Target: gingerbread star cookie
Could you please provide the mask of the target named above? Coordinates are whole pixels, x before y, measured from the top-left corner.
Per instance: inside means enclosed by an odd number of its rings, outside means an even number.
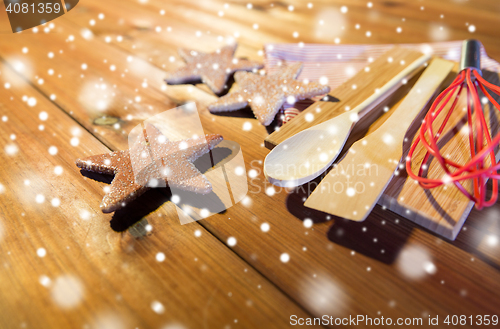
[[[150,124],[146,124],[143,130],[143,136],[137,139],[130,149],[92,156],[76,160],[76,165],[82,169],[103,174],[115,175],[109,190],[104,197],[101,204],[101,208],[104,213],[112,212],[124,206],[151,188],[168,184],[169,186],[206,195],[212,191],[212,186],[205,176],[193,165],[193,161],[207,153],[223,140],[222,135],[212,134],[180,141],[169,141],[157,128]]]
[[[239,86],[238,90],[221,97],[215,102],[209,105],[208,108],[212,113],[232,111],[243,108],[249,105],[257,118],[262,124],[266,126],[272,123],[276,115],[286,100],[290,97],[294,100],[301,100],[328,93],[331,89],[327,86],[311,82],[306,83],[295,80],[300,73],[302,67],[302,63],[296,63],[282,68],[278,71],[270,75],[263,75],[244,72],[235,72],[235,80]]]
[[[180,56],[186,61],[186,65],[168,74],[165,81],[170,84],[180,84],[200,80],[208,86],[214,93],[219,94],[223,91],[229,76],[237,71],[249,71],[261,69],[264,66],[260,63],[243,59],[233,58],[237,45],[233,44],[222,48],[213,53],[205,53],[197,51],[185,49],[179,49]]]

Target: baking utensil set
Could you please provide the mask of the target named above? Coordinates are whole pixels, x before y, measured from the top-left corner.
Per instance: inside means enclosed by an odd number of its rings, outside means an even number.
[[[468,39],[463,45],[462,60],[457,78],[440,94],[453,74],[456,63],[420,54],[417,58],[412,50],[395,48],[370,65],[371,69],[363,71],[329,94],[341,100],[339,105],[314,104],[285,126],[284,132],[279,131],[266,140],[267,144],[277,144],[266,158],[264,165],[265,176],[275,185],[291,187],[307,183],[330,169],[306,201],[304,206],[356,221],[364,220],[376,204],[391,201],[389,207],[451,239],[455,237],[471,207],[469,202],[474,202],[478,208],[490,205],[496,201],[498,171],[500,167],[495,158],[500,136],[496,134],[497,128],[492,119],[497,113],[483,115],[482,101],[488,100],[496,112],[500,107],[488,89],[500,95],[500,88],[483,79],[480,68],[480,42]],[[346,91],[351,86],[366,79],[369,70],[378,85],[365,85],[373,91],[364,91],[364,100]],[[395,95],[415,76],[416,81],[404,97],[387,114],[380,110],[387,102],[394,101]],[[364,126],[372,124],[365,136],[350,145],[346,145],[350,135],[355,135],[358,126]],[[323,113],[316,125],[297,126],[304,117],[319,112]],[[493,195],[486,201],[486,181],[493,178]],[[467,152],[464,152],[463,134],[457,132],[458,127],[465,127],[468,143]],[[422,199],[422,209],[411,205],[412,195]],[[391,55],[398,52],[401,57],[409,56],[413,60],[400,60],[398,64]],[[403,66],[396,71],[384,63],[389,58],[393,64]],[[380,78],[390,71],[391,75],[381,85]],[[444,208],[438,209],[441,198],[445,196]],[[406,170],[412,179],[407,179],[404,164],[406,159]],[[324,111],[331,112],[331,117],[326,116]],[[419,133],[412,137],[421,124]],[[469,153],[470,157],[465,160],[464,155]],[[443,217],[449,221],[441,224]],[[417,173],[411,170],[417,166]],[[462,114],[461,107],[467,109]],[[420,121],[427,111],[425,119]]]

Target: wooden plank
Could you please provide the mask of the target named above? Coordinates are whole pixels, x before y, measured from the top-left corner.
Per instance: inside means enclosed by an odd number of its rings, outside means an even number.
[[[301,205],[301,198],[295,199],[284,190],[271,190],[261,172],[261,162],[267,153],[261,142],[267,131],[249,118],[214,116],[202,110],[202,120],[208,132],[224,132],[225,138],[237,141],[243,148],[247,169],[254,169],[258,176],[251,175],[249,199],[221,214],[200,222],[224,242],[231,236],[237,238],[237,245],[232,249],[313,314],[351,315],[364,314],[374,317],[380,312],[386,317],[419,316],[425,311],[441,317],[450,314],[492,314],[500,303],[495,291],[499,288],[498,264],[489,256],[496,254],[498,249],[490,248],[490,252],[482,257],[476,257],[478,240],[461,235],[457,238],[462,245],[446,243],[393,214],[378,208],[364,225],[358,225],[348,229],[342,226],[342,220],[325,221],[325,213],[317,218]],[[86,75],[113,78],[108,65],[100,64],[106,56],[122,63],[128,54],[117,52],[95,39],[91,41],[79,40],[73,47],[83,55],[75,61],[68,55],[69,67],[74,71],[84,60],[97,68]],[[44,39],[8,39],[14,46],[2,45],[2,55],[20,55],[21,48],[29,44],[30,56],[40,61],[37,68],[43,73],[53,65],[42,58],[47,52],[39,43],[59,48],[65,45],[63,38],[53,35]],[[150,81],[157,81],[156,71],[146,64],[141,74],[133,73],[125,79],[115,79],[118,88],[127,91],[139,88],[146,76],[155,94],[142,97],[145,102],[162,100],[161,85]],[[72,109],[93,132],[92,118],[77,97],[61,106],[67,111]],[[78,36],[83,26],[75,26],[63,18],[56,23],[64,37],[71,34]],[[81,82],[63,79],[49,87],[46,83],[38,87],[49,96],[55,86],[66,84],[80,86]],[[112,145],[126,145],[119,137],[104,133],[109,127],[95,133]],[[385,252],[394,256],[386,263],[382,253],[368,254],[367,250],[373,250],[384,242],[392,242]],[[293,216],[316,219],[312,228],[307,228]],[[381,229],[372,232],[373,225],[363,232],[363,226],[377,223]],[[287,263],[281,263],[280,256],[285,252],[291,257]],[[332,221],[335,225],[329,240],[325,238]],[[191,35],[178,33],[195,44],[197,40]],[[249,131],[242,131],[243,124],[249,122],[253,128]],[[157,113],[168,105],[154,107],[150,115]],[[263,223],[269,224],[270,230],[264,233],[260,228]],[[102,11],[116,9],[101,2]],[[119,116],[126,118],[127,113],[121,106]],[[272,22],[274,17],[265,12],[261,13]],[[433,274],[422,271],[425,263]],[[335,236],[351,240],[351,246]],[[37,82],[32,75],[24,74],[32,81]],[[133,17],[133,8],[125,17]],[[122,7],[129,3],[132,9],[132,2],[122,2]],[[94,54],[94,49],[100,49],[99,55]],[[37,49],[36,55],[30,54],[33,49]],[[427,261],[435,265],[435,272]],[[295,41],[290,34],[289,42]],[[352,249],[359,250],[352,255]]]
[[[273,263],[274,263],[280,254],[276,252],[273,253],[274,257],[267,256],[270,247],[263,248],[257,255],[255,252],[249,252],[255,248],[255,241],[262,241],[262,239],[258,233],[258,225],[245,225],[245,223],[233,223],[235,222],[227,223],[220,223],[218,226],[216,220],[208,220],[203,222],[205,226],[209,227],[215,223],[213,230],[219,236],[223,239],[235,234],[240,228],[245,229],[248,235],[253,230],[257,229],[257,233],[253,233],[251,237],[238,237],[238,242],[237,249],[240,254],[244,255],[246,259],[250,259],[254,256],[258,256],[258,261],[254,261],[259,267],[265,269],[266,273],[276,273],[278,269],[281,274],[275,277],[275,274],[271,274],[281,286],[286,288],[287,291],[291,291],[296,298],[309,308],[319,313],[321,307],[312,301],[303,298],[300,289],[292,287],[290,287],[296,280],[300,279],[304,280],[307,275],[304,277],[305,274],[303,269],[299,268],[296,273],[293,274],[293,279],[285,281],[292,281],[289,283],[285,282],[285,283],[280,282],[289,275]],[[270,209],[268,203],[259,200],[259,197],[251,198],[252,202],[251,208],[257,208],[250,212],[255,215],[257,219],[257,223],[260,223],[259,219],[263,221],[265,220],[272,224],[272,228],[276,227],[276,222],[280,226],[276,228],[282,231],[284,226],[289,226],[290,223],[285,216],[282,220],[273,219],[271,222],[272,217],[283,217],[282,213],[286,213],[286,208],[280,207],[281,211],[278,210],[270,212],[256,209]],[[253,158],[254,151],[252,149],[252,145],[256,145],[256,141],[252,138],[248,143],[242,141],[241,137],[238,137],[243,120],[232,118],[233,124],[228,120],[223,120],[226,118],[217,117],[214,123],[210,124],[213,126],[221,125],[221,130],[224,125],[224,129],[233,131],[229,136],[235,136],[245,152],[245,154],[250,153],[251,158],[258,161],[259,157]],[[284,245],[282,241],[295,238],[302,242],[298,237],[303,234],[303,232],[299,222],[299,231],[289,237],[287,235],[280,232],[277,236],[278,236],[281,243],[274,245],[270,248],[275,248],[279,250],[288,246]],[[232,218],[249,218],[245,211],[237,212],[236,217],[234,217],[229,213],[236,208],[231,208],[228,212],[227,217]],[[296,258],[298,256],[300,257],[299,264],[303,262],[304,263],[310,264],[310,261],[308,257],[301,258],[297,253],[300,254],[300,246],[297,251],[294,252]],[[259,187],[262,193],[267,186],[263,183],[260,187],[254,180],[254,192]],[[312,264],[313,269],[325,271],[325,268],[316,263]],[[343,270],[337,269],[334,270],[330,268],[330,273],[337,273]],[[266,253],[267,259],[262,260],[263,253]],[[331,275],[326,275],[327,281],[332,279]],[[298,226],[293,225],[292,231],[296,230]],[[257,127],[254,126],[251,133],[255,132]],[[297,246],[297,244],[291,243],[289,247]],[[324,250],[324,245],[322,248],[318,246],[318,250]],[[338,259],[334,260],[330,259],[330,262],[340,261]],[[242,240],[247,241],[245,245],[242,245]],[[342,282],[345,282],[345,278],[342,274]],[[235,227],[225,227],[230,224]],[[356,294],[352,295],[346,294],[355,298]],[[191,36],[185,35],[186,40]],[[427,246],[429,241],[423,243]],[[334,289],[330,283],[329,288]],[[312,276],[312,270],[308,274]],[[315,289],[310,289],[311,291],[315,292]],[[252,136],[249,133],[246,137]],[[320,242],[317,246],[323,245]],[[234,121],[236,121],[237,125],[234,125]],[[317,258],[322,258],[318,254]],[[312,249],[309,246],[308,251]],[[405,304],[409,302],[406,299]],[[209,119],[214,117],[208,116]],[[276,194],[274,197],[279,198]],[[267,241],[272,238],[263,240]],[[346,253],[350,253],[348,249]],[[392,273],[393,277],[396,273]],[[342,288],[346,285],[342,284]],[[225,134],[228,135],[229,131]],[[319,236],[315,237],[319,239]],[[287,238],[282,237],[287,236]],[[409,242],[410,246],[411,242]],[[359,298],[361,298],[360,294]],[[399,296],[399,289],[398,294]]]
[[[253,10],[248,10],[246,1],[233,2],[226,8],[226,1],[206,1],[200,4],[194,0],[188,1],[179,1],[186,9],[199,8],[213,15],[213,20],[229,19],[236,24],[243,22],[248,26],[258,23],[258,30],[265,30],[273,35],[285,38],[288,42],[331,43],[338,38],[342,44],[377,43],[418,43],[466,39],[472,37],[479,38],[494,58],[500,58],[500,47],[495,40],[495,33],[488,27],[497,22],[497,7],[488,1],[481,3],[462,2],[454,6],[449,6],[444,0],[425,4],[413,3],[402,0],[388,2],[380,1],[372,1],[372,7],[367,7],[367,2],[337,2],[325,1],[305,2],[297,0],[289,1],[285,4],[266,0],[253,3]],[[265,17],[280,18],[280,29],[276,29],[273,19],[267,19]],[[473,35],[468,31],[468,24],[475,24],[476,30]],[[348,12],[342,15],[340,8],[344,5],[348,8]],[[224,13],[223,18],[217,17],[220,10]],[[403,32],[397,33],[397,27],[401,27]],[[241,32],[241,38],[246,38],[245,32]],[[367,31],[371,32],[370,36],[365,35]],[[160,5],[160,0],[154,0]],[[293,5],[293,11],[288,7]]]
[[[268,327],[281,328],[287,325],[289,314],[307,315],[281,292],[200,225],[180,225],[175,210],[161,193],[154,191],[145,195],[123,213],[103,214],[98,207],[106,184],[95,175],[87,177],[73,164],[76,158],[110,151],[85,129],[54,105],[3,62],[0,66],[0,146],[0,159],[4,165],[0,167],[0,251],[3,267],[0,276],[0,287],[4,295],[0,302],[0,307],[8,316],[0,316],[0,327],[78,328],[87,326],[113,328],[158,327],[175,323],[188,327],[222,327],[236,323],[246,327]],[[139,223],[126,232],[119,233],[112,230],[139,219]]]
[[[112,43],[147,60],[164,69],[170,70],[182,65],[177,52],[177,48],[189,48],[200,49],[205,51],[214,50],[226,44],[229,38],[236,41],[239,39],[227,33],[228,29],[220,26],[211,24],[209,29],[205,29],[192,23],[199,22],[193,18],[194,12],[184,16],[184,11],[175,6],[170,9],[170,3],[149,1],[145,3],[131,2],[126,6],[122,6],[120,1],[110,0],[109,6],[103,7],[99,1],[92,0],[86,2],[81,8],[76,16],[72,18],[73,23],[92,29],[95,35],[103,39],[109,37],[108,42]],[[236,51],[236,56],[246,57],[253,60],[262,60],[262,53],[258,54],[261,49],[261,42],[251,45],[243,41]],[[252,36],[262,41],[261,37],[267,37],[267,34],[258,35],[256,31]],[[278,42],[283,40],[275,38],[268,38],[265,42]],[[104,14],[104,20],[98,20],[98,14]],[[161,10],[167,12],[168,18],[160,14]],[[96,22],[94,26],[87,24],[91,19]],[[152,43],[156,43],[158,47],[150,47]],[[175,61],[171,61],[170,56],[176,57]],[[129,15],[133,11],[135,15]],[[118,35],[122,37],[117,40]],[[193,45],[193,40],[197,40]],[[251,31],[247,31],[246,35]]]

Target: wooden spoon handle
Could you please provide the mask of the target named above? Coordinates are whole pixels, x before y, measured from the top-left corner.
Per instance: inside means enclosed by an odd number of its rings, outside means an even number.
[[[429,55],[422,55],[390,80],[380,89],[376,89],[374,93],[369,97],[353,109],[351,111],[351,121],[359,121],[397,90],[404,79],[408,80],[416,74],[426,61],[427,62],[432,57]]]

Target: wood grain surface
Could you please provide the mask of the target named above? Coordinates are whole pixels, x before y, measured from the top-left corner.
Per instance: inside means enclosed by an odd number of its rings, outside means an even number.
[[[262,174],[262,162],[268,151],[262,143],[269,133],[247,109],[226,115],[211,115],[205,107],[214,97],[204,85],[167,87],[163,82],[165,72],[183,64],[176,52],[182,46],[211,52],[231,37],[240,44],[235,55],[263,61],[263,44],[273,42],[332,43],[337,36],[343,43],[402,43],[479,38],[492,58],[500,59],[498,20],[500,6],[497,1],[373,1],[370,9],[365,1],[311,1],[312,9],[304,1],[239,1],[81,0],[77,7],[53,22],[18,34],[3,33],[0,42],[0,119],[0,155],[2,162],[0,169],[0,255],[3,267],[1,273],[0,328],[290,328],[290,316],[309,317],[325,315],[343,317],[361,315],[397,318],[457,315],[498,314],[500,281],[499,204],[480,212],[473,210],[455,242],[446,241],[393,213],[378,206],[364,223],[349,222],[303,207],[307,188],[288,190],[271,187]],[[126,148],[128,131],[143,121],[191,99],[196,101],[205,133],[218,133],[241,146],[250,183],[247,199],[222,213],[181,226],[167,192],[151,191],[123,213],[103,215],[98,207],[110,178],[84,175],[73,164],[78,157]],[[10,31],[4,9],[0,4],[0,31]],[[467,29],[472,23],[477,28],[473,35]],[[230,237],[236,238],[235,246],[227,246]],[[347,13],[341,14],[340,6],[348,6]]]

